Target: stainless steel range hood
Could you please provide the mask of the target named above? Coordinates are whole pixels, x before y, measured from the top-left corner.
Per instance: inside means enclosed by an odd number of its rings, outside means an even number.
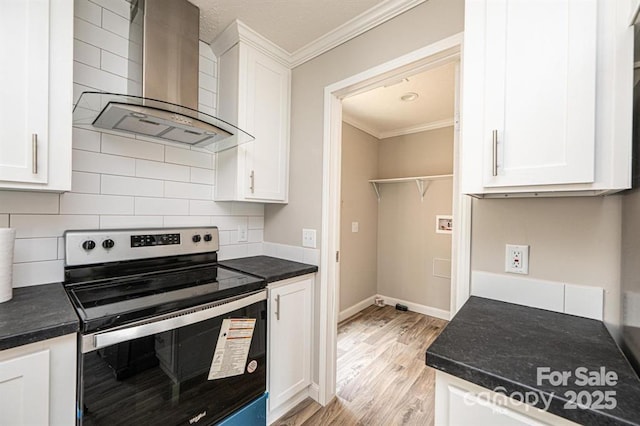
[[[254,139],[251,135],[220,119],[198,110],[199,42],[199,9],[186,0],[132,0],[130,26],[128,95],[100,92],[83,92],[74,107],[73,124],[78,127],[126,134],[202,147],[215,152],[225,150]]]

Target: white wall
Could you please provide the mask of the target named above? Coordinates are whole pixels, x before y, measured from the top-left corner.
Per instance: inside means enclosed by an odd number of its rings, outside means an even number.
[[[373,296],[377,293],[378,202],[374,191],[368,180],[378,178],[378,139],[348,124],[343,122],[342,127],[341,213],[341,254],[339,312]],[[358,222],[358,232],[352,232],[352,222]]]
[[[62,194],[9,191],[0,191],[0,226],[10,226],[17,229],[14,263],[14,287],[63,281],[64,251],[63,232],[68,229],[192,226],[217,225],[220,229],[221,257],[238,257],[261,253],[264,223],[262,204],[212,202],[215,156],[202,150],[188,149],[178,144],[164,144],[96,132],[73,129],[73,172],[72,191]],[[129,3],[124,0],[75,0],[74,77],[74,101],[84,90],[99,90],[126,93],[133,75],[129,75],[128,53],[130,44],[128,25]],[[216,60],[208,45],[200,42],[200,107],[207,112],[215,112]],[[249,227],[249,243],[237,243],[237,229],[240,223]]]

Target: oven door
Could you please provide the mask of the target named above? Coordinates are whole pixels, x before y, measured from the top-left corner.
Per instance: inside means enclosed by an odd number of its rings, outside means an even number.
[[[266,341],[267,337],[266,290],[262,291],[119,328],[81,336],[79,366],[78,425],[209,425],[219,421],[266,392]]]

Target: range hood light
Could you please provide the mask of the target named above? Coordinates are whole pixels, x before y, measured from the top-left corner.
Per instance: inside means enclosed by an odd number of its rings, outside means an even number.
[[[131,115],[132,116],[136,118],[144,119],[148,116],[142,113],[136,112],[132,112]]]

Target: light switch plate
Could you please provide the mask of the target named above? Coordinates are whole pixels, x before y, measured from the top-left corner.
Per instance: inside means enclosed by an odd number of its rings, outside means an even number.
[[[247,224],[240,224],[239,226],[238,224],[237,235],[237,242],[247,242],[248,240],[248,233]]]
[[[355,233],[359,232],[359,222],[352,222],[351,225],[351,229],[352,233]]]
[[[302,232],[302,245],[303,247],[312,248],[316,248],[316,230],[314,229],[303,229]]]

